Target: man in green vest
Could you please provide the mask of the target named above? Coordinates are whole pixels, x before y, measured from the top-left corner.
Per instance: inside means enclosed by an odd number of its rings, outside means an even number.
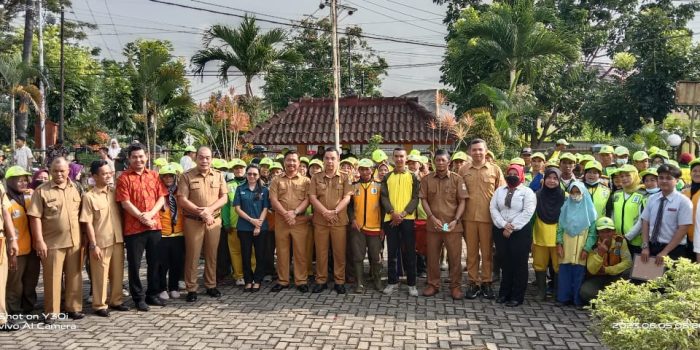
[[[603,175],[610,177],[610,171],[617,168],[615,165],[614,156],[613,158],[614,151],[613,147],[608,145],[603,145],[600,149],[598,155],[599,160],[602,165],[603,169]]]

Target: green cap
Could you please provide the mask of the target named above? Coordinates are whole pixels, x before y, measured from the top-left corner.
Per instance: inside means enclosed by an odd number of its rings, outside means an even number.
[[[427,156],[425,156],[421,155],[420,158],[420,162],[424,165],[429,163],[429,160]]]
[[[596,169],[600,172],[602,173],[602,165],[600,162],[593,160],[595,161],[589,161],[586,165],[584,169],[586,171],[592,169]]]
[[[467,157],[466,153],[462,151],[458,151],[453,154],[451,160],[458,160],[467,161]]]
[[[224,159],[216,158],[212,160],[211,165],[213,168],[218,169],[227,169],[229,168],[228,161],[227,163]]]
[[[277,169],[283,170],[283,169],[282,165],[278,162],[274,162],[270,167],[270,170]]]
[[[491,158],[495,160],[495,156],[493,152],[489,150],[488,150],[486,154],[486,155],[491,157]]]
[[[166,164],[159,169],[159,175],[165,175],[169,174],[175,176],[179,173],[177,168],[175,167],[173,163],[168,163],[170,164]]]
[[[575,156],[571,153],[567,152],[560,155],[559,159],[560,163],[561,161],[566,159],[567,160],[573,161],[574,163],[577,161]]]
[[[184,172],[184,169],[180,163],[176,162],[172,162],[167,165],[169,165],[175,168],[176,172],[180,174]]]
[[[546,167],[552,167],[559,168],[559,163],[558,159],[551,159],[547,162]]]
[[[517,157],[512,159],[511,158],[509,165],[519,165],[524,167],[525,166],[525,162],[523,158]]]
[[[596,220],[596,228],[597,230],[601,230],[608,229],[615,230],[615,227],[614,222],[611,218],[607,217],[601,217]]]
[[[622,166],[618,168],[617,167],[617,172],[620,173],[627,173],[638,172],[637,168],[630,164],[626,164]]]
[[[695,165],[699,165],[700,163],[700,158],[697,158],[693,160],[689,163],[689,167],[692,169]]]
[[[419,155],[411,154],[409,156],[408,154],[407,161],[421,162],[420,156]]]
[[[380,163],[388,159],[388,157],[384,151],[380,149],[377,149],[373,151],[371,157],[373,162],[374,161],[376,163]]]
[[[268,158],[269,157],[265,157],[261,159],[259,163],[260,166],[268,166],[268,167],[272,165],[273,163],[272,159]]]
[[[643,171],[639,174],[641,179],[643,180],[646,175],[652,175],[658,177],[657,169],[651,168],[650,168]]]
[[[614,153],[617,156],[621,156],[625,155],[629,156],[629,149],[623,146],[619,146],[615,148]]]
[[[167,161],[165,158],[158,158],[153,161],[153,163],[154,165],[160,167],[164,166],[169,163]]]
[[[240,166],[245,167],[248,165],[243,160],[238,158],[233,158],[229,163],[229,168],[232,168]]]
[[[184,151],[186,153],[187,153],[191,152],[196,153],[197,151],[194,146],[187,146]]]
[[[601,154],[612,154],[614,153],[614,149],[612,146],[606,145],[602,145],[598,153]]]
[[[312,159],[309,164],[309,168],[310,167],[314,165],[318,165],[322,170],[323,168],[323,162],[321,160],[317,159]]]
[[[409,155],[413,155],[420,156],[420,150],[416,149],[412,149],[409,154]]]
[[[308,157],[300,157],[300,163],[304,163],[308,166],[310,161]]]
[[[652,158],[659,156],[664,158],[668,160],[670,158],[667,151],[662,149],[660,149],[650,155],[651,159]]]
[[[649,154],[653,154],[659,151],[659,148],[657,146],[653,146],[649,148],[648,151]]]
[[[358,168],[373,168],[374,166],[374,162],[371,160],[367,158],[362,158],[358,163]]]
[[[546,159],[545,155],[541,152],[535,152],[531,157],[531,159],[538,158],[543,159],[541,160],[546,160]]]
[[[668,162],[669,165],[673,165],[677,167],[679,167],[679,163],[675,160],[669,159]]]
[[[583,154],[580,159],[580,162],[587,162],[596,161],[593,155],[589,154]]]
[[[641,161],[649,159],[649,157],[647,153],[643,151],[638,151],[633,154],[633,161]]]
[[[9,178],[23,176],[30,176],[32,175],[23,168],[24,167],[18,166],[12,166],[7,170],[5,174],[5,178]]]

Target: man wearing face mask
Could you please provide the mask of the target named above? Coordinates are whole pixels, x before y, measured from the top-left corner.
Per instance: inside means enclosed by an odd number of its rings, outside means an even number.
[[[604,217],[606,212],[606,206],[611,194],[610,189],[601,183],[602,165],[596,161],[590,161],[585,165],[584,182],[586,187],[591,195],[597,215],[597,217]]]
[[[559,167],[561,174],[560,181],[563,189],[567,190],[570,184],[576,180],[573,171],[575,167],[576,163],[576,157],[572,154],[567,152],[561,155],[559,159]]]
[[[618,168],[623,166],[624,165],[628,164],[629,158],[629,151],[626,147],[622,146],[617,146],[619,147],[616,147],[614,152],[615,156],[615,163]]]

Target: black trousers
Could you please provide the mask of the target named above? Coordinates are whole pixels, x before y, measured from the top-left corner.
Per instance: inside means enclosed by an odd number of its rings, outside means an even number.
[[[391,226],[389,221],[384,224],[384,230],[387,242],[388,254],[388,284],[394,284],[398,283],[398,278],[397,263],[399,248],[401,253],[402,266],[407,277],[407,282],[408,286],[416,286],[416,264],[417,260],[416,253],[416,244],[414,220],[404,220],[397,226]]]
[[[275,231],[267,231],[265,238],[263,240],[264,243],[262,251],[263,253],[262,260],[256,260],[256,264],[261,264],[263,269],[263,274],[265,275],[276,276],[276,271],[274,262],[275,260]]]
[[[243,275],[246,284],[253,283],[261,283],[264,276],[264,264],[260,262],[265,261],[264,252],[265,240],[267,239],[268,231],[261,231],[259,235],[254,236],[252,231],[237,231],[241,246],[241,252],[243,267]],[[256,267],[254,272],[252,269],[251,259],[253,247],[255,248]]]
[[[158,245],[158,269],[159,291],[179,291],[178,281],[183,278],[184,268],[185,246],[185,241],[184,236],[177,236],[175,237],[165,237],[161,239]]]
[[[686,252],[686,245],[678,245],[667,255],[674,260],[678,259],[685,256]],[[650,256],[655,256],[659,253],[666,248],[667,244],[661,243],[649,243]]]
[[[157,271],[158,259],[158,245],[161,239],[161,230],[151,230],[136,234],[124,236],[124,242],[127,254],[129,285],[131,295],[133,300],[137,303],[145,300],[146,296],[151,297],[156,296],[159,292],[159,280]],[[144,251],[146,252],[147,272],[147,289],[145,293],[139,276],[139,272]]]
[[[216,271],[217,281],[221,281],[228,276],[231,276],[233,270],[232,265],[229,249],[228,242],[228,233],[222,226],[221,230],[219,244],[217,250],[217,260]]]
[[[527,285],[528,273],[528,259],[532,242],[532,230],[531,225],[529,223],[520,230],[514,231],[508,239],[503,236],[503,230],[493,226],[493,237],[498,253],[496,257],[501,268],[502,275],[499,293],[499,297],[503,297],[511,301],[523,302]]]

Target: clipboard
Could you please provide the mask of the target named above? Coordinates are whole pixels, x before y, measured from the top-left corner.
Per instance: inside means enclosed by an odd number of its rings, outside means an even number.
[[[636,280],[647,281],[662,277],[665,271],[665,265],[658,266],[655,262],[655,257],[650,256],[646,263],[643,263],[641,259],[641,255],[635,254],[633,261],[633,265],[630,278]]]

